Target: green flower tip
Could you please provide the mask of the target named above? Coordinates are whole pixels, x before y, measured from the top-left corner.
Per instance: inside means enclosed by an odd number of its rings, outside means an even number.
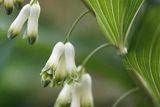
[[[13,7],[12,6],[6,7],[5,5],[6,14],[10,15],[13,11]]]
[[[36,42],[37,38],[36,36],[29,36],[28,38],[28,42],[31,46],[32,45]]]
[[[9,31],[8,31],[7,35],[8,39],[13,39],[19,34],[14,32],[13,31],[13,30]]]

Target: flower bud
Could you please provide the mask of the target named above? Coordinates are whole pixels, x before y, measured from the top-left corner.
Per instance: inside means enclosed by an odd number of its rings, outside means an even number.
[[[71,107],[81,107],[80,102],[80,96],[81,92],[80,94],[81,85],[79,83],[75,83],[72,88],[72,96]]]
[[[40,14],[40,9],[41,11],[40,6],[38,2],[36,3],[35,3],[31,6],[30,15],[28,20],[27,31],[27,35],[28,41],[31,45],[32,44],[37,40],[38,34],[38,21]]]
[[[66,65],[66,71],[67,71],[70,78],[68,79],[73,80],[77,80],[78,78],[78,74],[75,62],[75,51],[73,45],[69,42],[65,44],[65,51]]]
[[[58,97],[55,103],[54,107],[66,107],[69,103],[70,105],[71,99],[71,85],[65,84]]]
[[[13,22],[10,27],[8,31],[8,38],[11,39],[12,39],[18,35],[22,29],[22,28],[24,24],[28,18],[30,14],[30,10],[31,6],[32,5],[28,4],[24,6],[17,17]]]
[[[55,71],[58,65],[60,58],[64,52],[64,44],[62,42],[58,42],[54,47],[50,56],[45,66],[42,70],[42,72],[47,71],[50,69],[53,69],[51,70]]]
[[[6,12],[9,16],[12,12],[14,7],[14,1],[12,0],[4,0],[4,6],[6,10]]]
[[[84,107],[94,107],[93,102],[92,87],[92,83],[91,76],[88,74],[83,74],[81,78],[81,86],[82,84],[81,91],[81,106]]]

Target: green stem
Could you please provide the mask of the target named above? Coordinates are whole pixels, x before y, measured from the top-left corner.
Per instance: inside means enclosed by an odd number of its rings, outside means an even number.
[[[112,44],[106,43],[104,44],[103,44],[98,47],[91,52],[84,60],[81,65],[83,68],[86,64],[90,59],[93,55],[102,49],[109,46],[112,46]]]
[[[74,29],[78,23],[84,16],[90,12],[88,9],[87,11],[86,11],[79,16],[72,25],[70,29],[69,28],[69,32],[68,32],[64,41],[64,43],[70,40],[69,39],[69,38]]]
[[[137,88],[132,89],[122,95],[112,106],[112,107],[116,107],[121,101],[133,93],[138,91],[139,90],[138,86]]]
[[[38,0],[31,0],[30,3],[32,6],[33,4],[38,2]]]

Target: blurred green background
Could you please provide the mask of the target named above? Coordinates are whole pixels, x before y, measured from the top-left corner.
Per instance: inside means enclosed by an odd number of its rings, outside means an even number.
[[[52,107],[57,96],[61,88],[44,88],[41,86],[40,77],[39,73],[45,64],[49,57],[51,53],[53,47],[55,43],[59,41],[63,41],[67,32],[74,21],[86,8],[83,3],[79,0],[40,0],[41,10],[41,14],[39,22],[39,36],[38,41],[35,45],[31,46],[27,43],[27,40],[21,38],[25,30],[25,26],[22,33],[22,34],[13,40],[7,40],[6,33],[10,25],[17,15],[19,11],[14,10],[13,14],[9,16],[5,14],[5,11],[3,6],[0,7],[0,68],[0,107]],[[122,94],[136,86],[134,82],[123,65],[120,57],[118,57],[114,48],[106,48],[96,54],[87,64],[86,68],[88,72],[92,75],[93,83],[93,92],[95,103],[95,107],[110,107]],[[71,41],[74,45],[76,50],[76,59],[77,65],[81,64],[84,58],[94,49],[107,41],[104,35],[96,21],[95,17],[91,14],[88,14],[82,19],[74,31],[71,36]],[[141,90],[128,97],[120,103],[118,107],[153,107],[152,102],[143,90]]]

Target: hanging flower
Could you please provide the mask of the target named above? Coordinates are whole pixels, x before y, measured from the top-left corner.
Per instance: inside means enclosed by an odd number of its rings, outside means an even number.
[[[82,74],[82,75],[79,81],[79,82],[71,84],[70,87],[70,91],[72,92],[72,96],[71,100],[72,99],[70,103],[71,103],[71,107],[94,107],[93,101],[92,88],[92,83],[91,76],[89,74],[86,73]],[[59,107],[63,107],[61,106],[56,106]],[[69,90],[68,91],[69,93]]]
[[[94,107],[93,101],[92,88],[92,83],[91,76],[90,75],[86,73],[87,74],[83,74],[81,78],[81,107]]]
[[[8,37],[9,39],[13,39],[15,37],[20,33],[22,29],[24,24],[27,20],[28,18],[27,30],[25,34],[24,33],[24,38],[27,38],[29,43],[30,44],[34,44],[37,39],[38,35],[38,21],[40,14],[40,6],[38,2],[35,2],[28,4],[24,6],[17,17],[13,22],[10,27],[8,31]],[[23,0],[17,0],[20,2]]]
[[[67,84],[65,84],[58,97],[55,103],[54,107],[64,107],[69,104],[70,104],[71,100],[71,94],[72,86]]]
[[[75,83],[72,87],[72,96],[71,107],[81,107],[80,103],[80,99],[81,93],[80,94],[81,84],[79,83]]]
[[[65,51],[66,65],[66,71],[67,71],[69,76],[69,80],[74,80],[78,79],[77,68],[75,62],[75,53],[74,46],[69,42],[68,41],[65,45]]]
[[[30,14],[30,10],[31,6],[32,5],[28,4],[24,6],[17,17],[13,22],[10,27],[8,31],[8,38],[11,39],[12,39],[18,35],[22,29],[22,28],[24,24],[28,18]]]
[[[47,62],[44,68],[43,68],[41,73],[39,74],[43,77],[44,74],[45,76],[47,72],[48,75],[52,75],[52,79],[51,79],[50,83],[52,83],[51,87],[55,82],[55,78],[59,78],[58,77],[54,77],[56,76],[54,75],[59,76],[59,74],[54,72],[58,71],[56,70],[64,67],[60,67],[60,63],[59,65],[60,62],[62,65],[62,61],[64,63],[63,59],[64,61],[64,54],[63,56],[64,52],[64,44],[62,42],[58,42],[54,47],[52,53]],[[59,72],[64,72],[65,72],[63,69]],[[63,73],[62,74],[60,77],[64,76],[63,75]],[[46,81],[42,79],[42,82]],[[49,85],[48,83],[47,85]]]
[[[38,22],[40,14],[40,10],[41,11],[39,3],[37,2],[38,3],[34,3],[31,7],[29,19],[28,18],[27,32],[26,37],[27,35],[28,41],[31,45],[32,44],[35,42],[38,36]]]
[[[47,62],[40,75],[43,76],[47,71],[47,75],[48,74],[54,75],[52,77],[52,82],[49,82],[54,86],[63,86],[64,82],[71,83],[77,79],[78,79],[77,69],[75,63],[75,57],[74,59],[75,55],[74,48],[72,44],[70,43],[63,44],[62,42],[58,42],[53,49],[52,53]]]

